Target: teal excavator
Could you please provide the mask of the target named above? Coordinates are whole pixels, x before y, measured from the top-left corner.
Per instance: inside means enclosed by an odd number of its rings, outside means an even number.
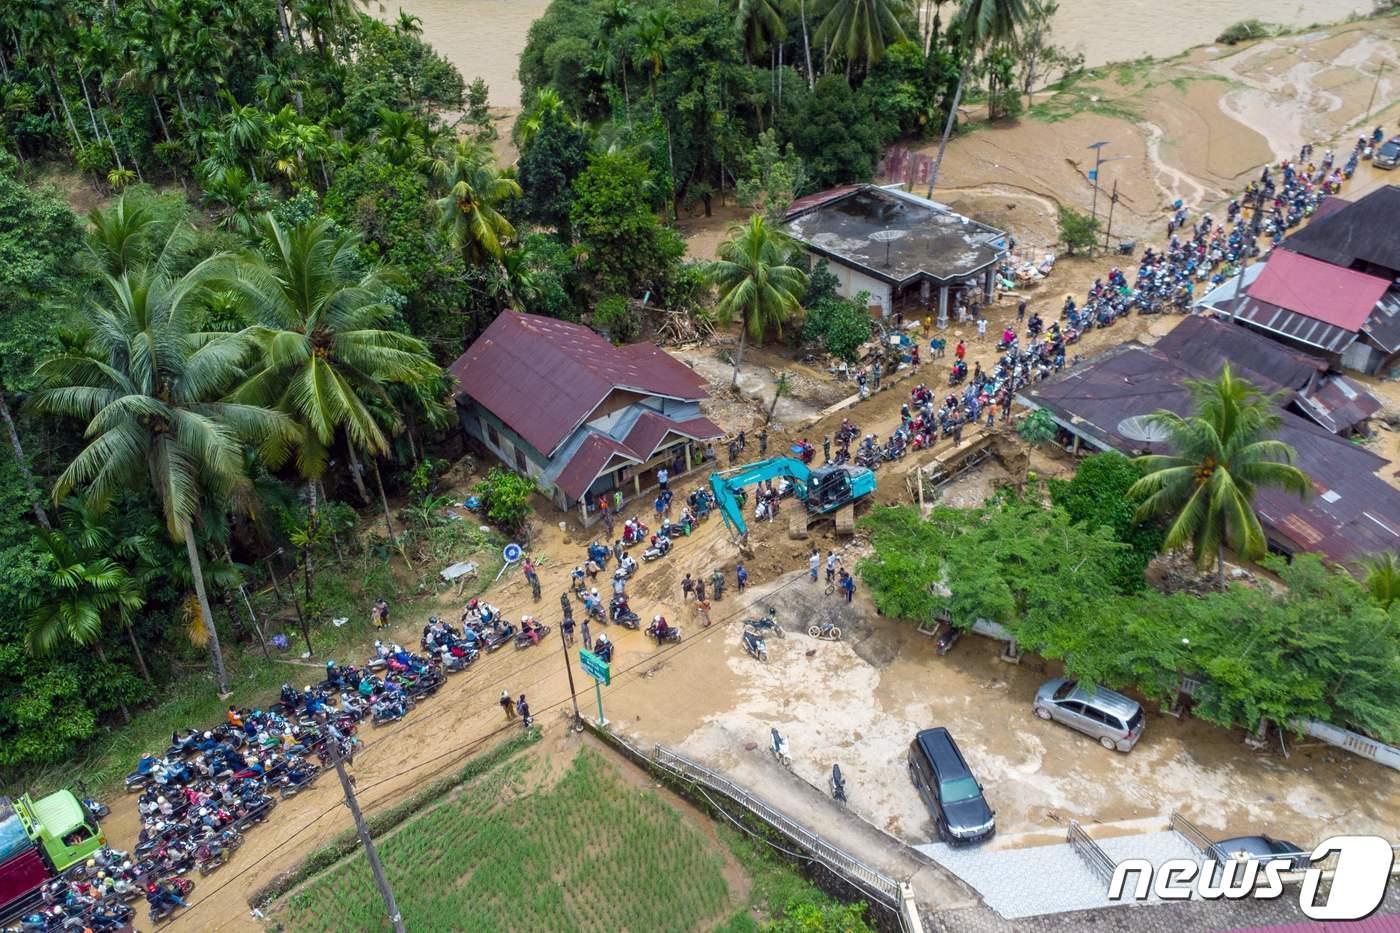
[[[856,503],[872,494],[876,488],[875,476],[869,469],[843,464],[812,469],[796,458],[778,457],[712,474],[709,481],[719,511],[726,524],[742,541],[746,538],[747,528],[736,491],[765,480],[785,478],[793,483],[796,497],[804,503],[808,516],[829,514]]]

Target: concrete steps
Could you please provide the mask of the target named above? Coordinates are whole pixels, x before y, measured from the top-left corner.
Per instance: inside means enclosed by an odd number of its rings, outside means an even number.
[[[1127,905],[1133,902],[1107,900],[1107,882],[1093,872],[1068,843],[1010,848],[983,847],[957,848],[940,843],[913,846],[977,890],[987,905],[1006,919]],[[1144,858],[1157,865],[1174,858],[1198,859],[1202,856],[1178,834],[1161,828],[1165,820],[1155,818],[1123,822],[1155,827],[1157,831],[1124,835],[1130,825],[1098,825],[1088,828],[1098,845],[1116,862],[1129,858]],[[1020,834],[1020,838],[1029,838],[1037,834]]]

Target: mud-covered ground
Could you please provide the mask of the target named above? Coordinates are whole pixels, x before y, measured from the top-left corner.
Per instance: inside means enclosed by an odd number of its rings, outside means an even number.
[[[699,724],[691,729],[676,717],[644,716],[625,727],[645,737],[678,747],[732,774],[764,781],[755,790],[780,797],[787,793],[767,768],[769,728],[776,726],[788,741],[796,776],[825,790],[832,763],[839,763],[849,784],[850,807],[864,819],[908,842],[925,843],[933,836],[926,809],[906,776],[905,754],[916,731],[941,724],[951,729],[997,810],[999,847],[1061,842],[1069,819],[1127,833],[1157,829],[1173,809],[1220,836],[1264,832],[1306,844],[1338,831],[1400,835],[1400,787],[1393,772],[1327,747],[1292,748],[1286,761],[1275,748],[1251,753],[1237,735],[1196,721],[1171,719],[1149,709],[1145,734],[1131,754],[1108,752],[1092,739],[1034,717],[1029,708],[1037,687],[1059,670],[1033,659],[1017,665],[999,661],[1000,645],[978,636],[964,636],[944,658],[936,655],[932,641],[907,624],[878,617],[864,598],[847,605],[798,572],[755,590],[760,606],[775,605],[787,630],[785,639],[768,638],[769,661],[761,664],[742,651],[733,637],[692,651],[708,669],[693,691],[667,686],[671,706],[683,705]],[[847,635],[841,643],[812,640],[802,629],[824,618],[839,623]]]

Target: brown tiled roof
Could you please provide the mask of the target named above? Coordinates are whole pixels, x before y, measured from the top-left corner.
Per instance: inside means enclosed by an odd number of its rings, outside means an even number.
[[[539,451],[550,456],[615,388],[695,402],[707,396],[702,379],[686,366],[649,343],[617,348],[588,327],[556,319],[504,311],[449,369],[459,391],[490,411]]]

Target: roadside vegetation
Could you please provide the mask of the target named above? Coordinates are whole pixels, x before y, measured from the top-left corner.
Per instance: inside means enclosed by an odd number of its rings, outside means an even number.
[[[1154,417],[1168,430],[1170,453],[1131,461],[1113,453],[1089,456],[1071,481],[1050,483],[1048,503],[1007,490],[979,510],[937,507],[926,521],[912,507],[878,509],[866,519],[875,552],[858,566],[881,612],[925,624],[945,613],[964,628],[983,618],[1005,625],[1020,647],[1063,663],[1067,675],[1136,693],[1169,706],[1177,702],[1183,676],[1201,681],[1191,712],[1207,722],[1261,733],[1299,718],[1313,718],[1354,729],[1388,742],[1400,741],[1400,620],[1394,599],[1394,558],[1380,556],[1357,576],[1304,553],[1288,562],[1268,555],[1252,502],[1257,489],[1268,486],[1298,493],[1311,487],[1292,463],[1293,451],[1270,436],[1278,423],[1268,399],[1227,371],[1219,379],[1194,384],[1198,409],[1189,419],[1164,412]],[[1199,568],[1216,570],[1217,585],[1203,594],[1160,592],[1144,585],[1144,571],[1154,551],[1189,548]],[[1278,580],[1231,584],[1222,570],[1224,549],[1258,561]]]

